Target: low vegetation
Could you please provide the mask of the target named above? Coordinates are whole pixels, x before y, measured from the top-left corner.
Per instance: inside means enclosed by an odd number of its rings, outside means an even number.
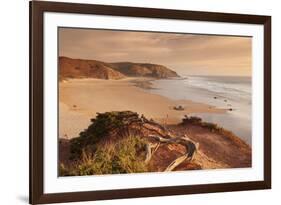
[[[215,123],[203,122],[201,118],[194,116],[190,116],[189,118],[186,114],[185,116],[182,120],[182,124],[184,125],[185,124],[189,124],[200,125],[200,126],[208,129],[212,132],[217,132],[221,133],[224,129],[216,124]]]
[[[64,164],[60,164],[60,176],[71,176],[94,175],[110,174],[133,173],[146,172],[147,168],[144,162],[145,156],[145,139],[135,136],[128,136],[130,137],[123,138],[115,143],[110,143],[102,145],[98,145],[94,153],[87,151],[83,150],[80,159],[76,161],[77,162],[67,168]]]
[[[119,132],[127,126],[127,124],[126,120],[130,118],[139,119],[138,114],[133,112],[128,111],[124,111],[122,112],[112,112],[98,113],[95,119],[91,119],[91,123],[88,128],[79,134],[79,137],[75,138],[72,139],[70,143],[71,145],[71,157],[72,159],[76,159],[80,157],[82,153],[82,150],[86,150],[88,152],[95,152],[97,148],[97,144],[103,139],[111,132],[118,128]]]
[[[70,161],[72,162],[70,165],[60,164],[60,176],[85,175],[111,174],[124,173],[128,173],[145,172],[147,168],[144,162],[145,154],[145,139],[134,135],[128,135],[125,131],[128,124],[133,121],[139,121],[140,119],[138,114],[130,111],[124,111],[120,112],[112,112],[98,113],[95,119],[91,119],[91,124],[84,131],[79,134],[79,137],[70,140]],[[118,137],[112,138],[113,133]]]

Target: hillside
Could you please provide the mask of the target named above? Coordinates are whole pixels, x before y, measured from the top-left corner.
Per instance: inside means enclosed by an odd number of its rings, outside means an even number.
[[[74,59],[66,57],[59,57],[59,76],[60,80],[68,78],[85,78],[112,79],[120,79],[126,77],[126,76],[131,77],[148,77],[161,78],[178,77],[178,74],[164,66],[155,64],[132,63],[130,62],[108,63],[94,60]]]
[[[59,74],[60,80],[68,78],[89,78],[110,79],[120,79],[125,77],[123,74],[113,69],[108,65],[105,63],[98,61],[93,60],[89,60],[73,59],[65,57],[59,57]]]
[[[163,78],[175,77],[179,77],[177,73],[176,72],[171,70],[164,66],[155,64],[141,63],[121,62],[119,63],[111,63],[112,66],[113,64],[113,69],[114,69],[122,73],[127,76],[137,77],[138,76],[146,77]]]
[[[60,176],[87,175],[112,174],[148,172],[159,172],[206,169],[233,168],[251,167],[251,149],[246,143],[229,131],[223,129],[215,124],[204,122],[199,118],[185,116],[180,124],[172,125],[162,125],[152,120],[148,120],[145,116],[129,111],[122,111],[120,112],[112,112],[98,113],[97,118],[91,119],[91,123],[85,131],[80,132],[79,136],[70,140],[65,138],[60,138]]]

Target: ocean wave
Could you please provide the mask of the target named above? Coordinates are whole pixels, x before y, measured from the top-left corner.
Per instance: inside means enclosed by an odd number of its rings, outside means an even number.
[[[190,86],[199,88],[207,90],[218,94],[229,95],[233,95],[233,96],[237,95],[247,97],[247,98],[251,96],[251,83],[250,79],[245,79],[245,77],[189,77],[184,80],[184,84]]]

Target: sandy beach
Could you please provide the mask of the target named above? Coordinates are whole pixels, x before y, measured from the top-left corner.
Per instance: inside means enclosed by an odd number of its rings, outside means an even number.
[[[59,83],[59,138],[69,138],[78,137],[79,133],[85,129],[90,123],[90,119],[95,117],[97,112],[119,111],[130,110],[136,112],[154,120],[162,124],[174,124],[180,122],[184,115],[194,113],[224,113],[225,109],[220,109],[209,105],[186,100],[175,100],[159,95],[147,92],[138,85],[146,86],[147,79],[143,78],[127,78],[120,80],[85,79],[73,79],[62,82]],[[175,106],[179,106],[179,105],[183,106],[185,110],[179,111],[172,108]],[[136,80],[138,83],[136,86]]]

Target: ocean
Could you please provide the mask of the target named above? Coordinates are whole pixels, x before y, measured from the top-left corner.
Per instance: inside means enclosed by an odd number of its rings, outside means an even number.
[[[207,104],[221,108],[232,109],[223,114],[205,113],[194,113],[189,115],[201,117],[205,121],[215,123],[224,128],[230,130],[250,145],[251,145],[251,113],[252,107],[251,96],[251,77],[221,76],[188,76],[179,78],[155,80],[151,82],[153,89],[150,89],[149,92],[167,97],[172,99],[179,100],[184,99]]]

